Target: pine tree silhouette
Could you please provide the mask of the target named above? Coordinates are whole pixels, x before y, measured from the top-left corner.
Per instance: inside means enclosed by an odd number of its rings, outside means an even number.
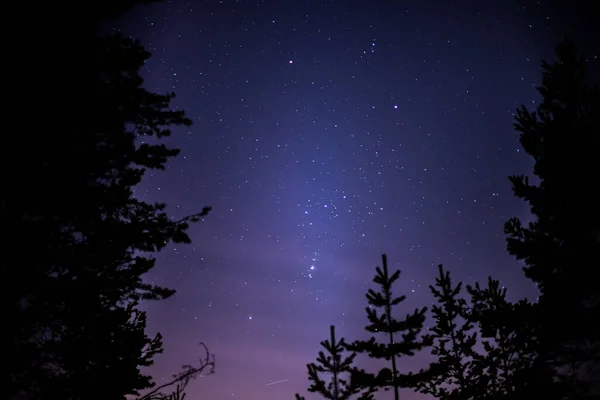
[[[538,305],[539,331],[538,362],[558,366],[561,371],[574,370],[575,374],[563,374],[563,378],[578,380],[574,386],[597,390],[595,396],[600,396],[600,325],[596,322],[600,313],[600,288],[596,279],[600,265],[600,163],[597,158],[600,153],[600,91],[598,87],[587,82],[588,61],[579,55],[577,47],[567,39],[556,47],[558,61],[552,64],[542,61],[542,86],[537,89],[543,98],[535,113],[523,107],[517,111],[515,127],[520,134],[520,141],[523,148],[535,161],[533,172],[539,179],[539,183],[533,185],[526,176],[510,176],[515,196],[528,202],[536,219],[524,227],[518,218],[511,218],[505,225],[508,252],[524,262],[525,275],[538,285],[540,292]]]
[[[475,357],[472,367],[475,372],[472,378],[478,380],[469,392],[477,399],[523,399],[549,398],[539,391],[529,392],[523,388],[530,387],[531,382],[535,381],[539,387],[548,387],[553,382],[554,372],[548,368],[535,370],[535,362],[537,355],[534,349],[537,342],[537,325],[534,317],[535,305],[524,299],[514,303],[507,300],[507,289],[501,286],[499,281],[488,277],[487,287],[482,287],[478,282],[473,286],[467,285],[466,289],[471,298],[470,318],[477,326],[484,352]]]
[[[54,53],[47,68],[27,77],[28,84],[41,85],[28,93],[36,92],[36,117],[27,124],[27,135],[12,135],[11,146],[3,146],[3,170],[8,171],[9,151],[20,150],[19,172],[7,175],[0,196],[0,225],[5,242],[2,270],[12,272],[4,280],[7,289],[5,318],[12,322],[2,331],[10,353],[5,361],[10,367],[7,399],[124,399],[152,386],[151,379],[144,370],[162,350],[160,336],[147,336],[145,313],[137,307],[141,301],[165,299],[174,294],[174,290],[150,283],[141,278],[156,265],[152,255],[171,243],[190,243],[187,231],[190,223],[201,220],[211,208],[198,206],[198,213],[176,220],[165,211],[167,205],[148,203],[135,196],[134,191],[148,170],[166,169],[167,161],[179,153],[179,149],[167,147],[161,140],[169,136],[173,127],[191,125],[191,120],[170,105],[174,95],[153,93],[144,88],[140,70],[150,55],[137,40],[118,34],[103,35],[96,31],[98,23],[96,14],[92,21],[63,16],[64,20],[53,20],[49,30],[35,39],[38,46],[49,45]],[[104,16],[114,15],[136,2],[87,2],[86,6]]]
[[[482,385],[482,371],[479,367],[482,357],[473,349],[477,342],[477,337],[472,320],[469,305],[465,299],[461,297],[462,282],[453,287],[449,272],[445,272],[442,265],[438,265],[439,275],[435,281],[435,285],[428,286],[437,302],[432,307],[432,313],[435,324],[423,338],[432,344],[431,354],[437,357],[437,361],[431,364],[427,370],[415,375],[419,378],[413,386],[422,393],[429,394],[440,400],[463,400],[470,399],[473,395],[482,393],[475,385]]]
[[[326,350],[318,353],[317,363],[311,363],[307,365],[308,375],[309,379],[312,383],[307,391],[320,394],[323,398],[333,400],[347,400],[360,392],[361,388],[356,385],[351,381],[347,381],[349,376],[353,370],[353,363],[357,353],[352,353],[345,357],[345,341],[342,337],[338,342],[335,336],[335,328],[332,324],[330,327],[330,339],[322,341],[320,344]],[[372,400],[372,391],[367,390],[357,398],[360,400]],[[328,383],[319,376],[323,374],[328,374],[332,377]],[[296,393],[296,400],[303,400],[305,398]]]
[[[422,393],[429,394],[440,400],[464,400],[475,399],[479,400],[512,399],[515,393],[514,388],[521,385],[523,379],[530,379],[530,369],[534,356],[532,348],[535,338],[531,336],[532,329],[530,319],[531,304],[525,301],[514,304],[506,300],[506,289],[500,287],[499,281],[489,278],[487,287],[483,288],[477,283],[473,286],[467,286],[467,291],[471,296],[470,302],[461,296],[462,286],[460,282],[454,286],[449,273],[439,265],[439,274],[434,285],[429,287],[437,303],[432,308],[435,324],[423,338],[432,344],[432,354],[438,359],[426,369],[416,374],[410,374],[412,387]],[[476,344],[482,344],[484,351],[480,353],[476,349]]]
[[[411,314],[407,314],[404,320],[396,320],[393,316],[393,308],[405,300],[405,296],[393,297],[392,286],[400,277],[399,269],[391,275],[388,273],[387,258],[383,253],[382,258],[382,268],[376,266],[376,274],[372,281],[380,287],[379,292],[369,289],[366,295],[369,305],[366,310],[369,323],[365,328],[368,332],[385,335],[386,341],[378,342],[374,336],[365,341],[355,341],[345,347],[351,351],[367,354],[371,358],[390,361],[391,368],[383,368],[375,375],[354,369],[353,380],[360,386],[372,389],[384,388],[385,390],[394,389],[395,400],[399,400],[399,388],[406,385],[397,367],[397,360],[403,356],[410,356],[425,346],[424,342],[418,340],[418,336],[422,329],[425,319],[426,307],[416,310]],[[399,341],[396,335],[402,335]]]

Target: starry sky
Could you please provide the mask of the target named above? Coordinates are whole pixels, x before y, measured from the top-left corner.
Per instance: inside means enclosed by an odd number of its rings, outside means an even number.
[[[206,220],[190,228],[193,245],[171,246],[159,254],[157,268],[146,278],[179,291],[167,301],[147,305],[150,331],[163,333],[165,350],[151,370],[159,384],[199,355],[198,341],[204,341],[217,358],[216,374],[193,381],[188,390],[187,399],[293,399],[294,392],[307,393],[306,363],[314,361],[331,323],[348,340],[364,338],[366,292],[384,251],[392,268],[403,271],[396,290],[408,296],[401,313],[432,303],[427,286],[433,282],[439,262],[464,282],[485,281],[490,274],[503,282],[512,298],[535,295],[535,289],[522,275],[519,264],[506,253],[502,224],[512,215],[528,219],[527,205],[513,197],[507,175],[530,172],[532,162],[521,150],[512,123],[515,110],[521,103],[533,108],[540,99],[534,87],[540,83],[539,59],[552,59],[553,47],[566,32],[591,43],[577,19],[586,13],[566,6],[566,2],[505,1],[232,1],[171,1],[137,8],[113,25],[136,37],[153,53],[143,73],[148,90],[178,93],[173,105],[185,110],[195,124],[190,128],[177,128],[167,143],[183,150],[166,171],[149,174],[135,194],[148,201],[165,201],[175,218],[198,212],[205,204],[214,206]],[[399,361],[403,372],[426,365],[427,354]],[[428,398],[406,391],[403,400]]]

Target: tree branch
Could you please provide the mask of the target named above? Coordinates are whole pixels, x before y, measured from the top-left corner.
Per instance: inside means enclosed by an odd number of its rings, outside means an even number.
[[[175,385],[177,385],[177,389],[176,393],[181,393],[186,387],[190,381],[195,379],[202,375],[209,375],[214,374],[215,368],[215,359],[214,355],[210,353],[207,347],[204,343],[200,342],[199,345],[204,348],[205,353],[205,357],[199,359],[199,367],[194,367],[190,365],[183,365],[180,373],[174,375],[172,380],[156,388],[145,395],[136,400],[151,400],[166,399],[170,397],[159,392],[165,388]]]
[[[202,218],[208,215],[208,214],[212,209],[212,207],[208,206],[204,206],[201,212],[195,214],[189,215],[179,220],[175,221],[175,224],[180,224],[188,222],[196,222],[200,220]]]

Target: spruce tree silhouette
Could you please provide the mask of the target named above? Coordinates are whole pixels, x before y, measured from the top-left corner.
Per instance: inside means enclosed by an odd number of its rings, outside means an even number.
[[[431,354],[437,357],[437,361],[431,364],[427,370],[415,375],[418,379],[413,383],[413,387],[422,393],[433,395],[436,399],[445,400],[469,400],[473,395],[483,393],[476,385],[483,385],[481,365],[482,358],[473,347],[477,344],[477,334],[474,329],[469,305],[465,299],[461,297],[462,282],[453,287],[449,272],[445,272],[442,265],[438,265],[439,275],[435,281],[435,285],[428,286],[437,302],[432,307],[432,312],[435,323],[424,336],[424,340],[432,344]]]
[[[317,363],[311,363],[307,365],[308,375],[311,385],[308,389],[309,392],[317,393],[326,399],[333,400],[347,400],[361,391],[361,388],[348,379],[353,370],[353,363],[357,353],[352,353],[345,356],[345,341],[342,337],[338,342],[335,338],[335,326],[330,326],[330,339],[322,341],[320,344],[326,350],[318,352]],[[372,390],[368,389],[359,395],[358,400],[373,400]],[[332,377],[328,383],[320,377],[321,374],[328,374]],[[295,396],[296,400],[306,400],[297,393]]]
[[[47,399],[124,399],[152,386],[151,379],[139,369],[151,364],[154,356],[161,352],[161,337],[147,337],[145,314],[138,307],[139,301],[168,299],[175,291],[142,280],[142,276],[154,267],[155,259],[150,254],[161,250],[170,243],[189,243],[188,226],[207,215],[210,207],[199,207],[196,214],[176,219],[167,213],[165,204],[152,204],[134,197],[134,189],[148,170],[164,169],[168,160],[178,154],[180,150],[167,147],[159,140],[170,135],[172,126],[189,126],[191,122],[182,111],[172,111],[170,103],[175,94],[156,94],[143,88],[139,70],[150,55],[136,40],[118,35],[102,36],[90,29],[70,32],[78,46],[74,53],[71,40],[57,40],[55,57],[48,60],[49,70],[58,74],[38,89],[39,114],[27,126],[28,134],[13,135],[10,148],[20,152],[19,172],[6,177],[0,200],[0,218],[6,249],[2,262],[3,271],[12,271],[4,277],[8,296],[4,317],[10,322],[3,331],[9,352],[6,362],[10,369],[7,397],[12,400]],[[115,15],[114,9],[105,9],[101,1],[88,6],[104,9],[106,15]],[[56,38],[59,34],[51,30],[46,35]],[[57,21],[52,22],[62,30],[67,29]],[[57,101],[56,92],[66,101]],[[78,20],[77,28],[86,24]]]
[[[425,319],[426,307],[416,310],[411,314],[407,314],[404,320],[396,320],[393,316],[393,308],[405,300],[405,296],[393,297],[392,286],[400,278],[400,270],[395,271],[391,276],[388,271],[387,258],[383,253],[382,258],[382,268],[376,266],[376,274],[372,281],[380,287],[379,293],[370,288],[366,295],[369,305],[366,309],[367,316],[369,323],[365,328],[368,332],[385,335],[385,342],[378,342],[374,336],[365,341],[358,340],[344,346],[351,351],[367,354],[370,358],[390,361],[391,368],[383,368],[376,375],[355,369],[352,376],[357,385],[370,390],[381,388],[394,390],[395,400],[399,400],[399,388],[406,385],[397,367],[397,360],[403,356],[411,356],[427,344],[418,340],[418,336],[422,329]],[[399,341],[396,335],[402,335]],[[383,310],[379,314],[378,309]]]
[[[430,289],[437,303],[432,308],[435,324],[424,336],[424,340],[433,344],[431,353],[437,360],[426,369],[416,374],[409,374],[411,386],[422,393],[429,394],[440,400],[476,400],[511,399],[514,392],[513,387],[520,385],[520,380],[528,373],[534,355],[530,349],[534,340],[530,334],[532,328],[528,320],[531,304],[525,301],[514,304],[506,301],[506,289],[501,288],[499,281],[489,278],[487,288],[482,288],[478,283],[473,286],[467,286],[467,291],[471,296],[470,302],[461,296],[462,286],[460,282],[454,287],[449,273],[440,264],[438,277]],[[481,344],[484,351],[479,353],[476,348],[476,344]],[[520,318],[515,320],[517,314]]]
[[[533,172],[540,182],[533,185],[526,176],[510,176],[515,196],[528,202],[535,220],[524,227],[518,218],[511,218],[505,225],[508,252],[524,262],[525,275],[539,286],[540,294],[537,309],[539,327],[538,364],[547,364],[557,368],[565,380],[574,381],[573,394],[584,396],[582,388],[596,392],[593,396],[600,396],[600,326],[597,322],[600,311],[600,288],[596,279],[600,266],[600,161],[600,92],[598,87],[587,82],[588,61],[579,55],[578,48],[566,38],[555,50],[559,60],[552,64],[542,62],[542,85],[538,88],[543,100],[533,113],[522,107],[518,111],[515,124],[523,148],[535,161]]]
[[[507,289],[501,286],[499,281],[489,277],[487,287],[482,287],[478,282],[473,286],[467,285],[466,289],[471,298],[470,319],[476,324],[483,349],[483,353],[474,359],[473,367],[475,371],[472,378],[480,380],[470,389],[476,399],[526,399],[545,398],[541,392],[529,393],[523,389],[535,381],[541,387],[552,385],[555,375],[552,369],[533,369],[537,355],[534,350],[537,341],[537,326],[534,316],[534,305],[525,299],[514,303],[506,299]],[[553,390],[559,390],[558,385]]]

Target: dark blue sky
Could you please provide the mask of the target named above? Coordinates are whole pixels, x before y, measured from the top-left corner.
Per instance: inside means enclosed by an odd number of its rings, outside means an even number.
[[[536,107],[540,58],[552,59],[553,48],[579,14],[553,2],[515,1],[456,1],[453,5],[435,1],[223,1],[172,1],[137,9],[120,23],[126,32],[140,38],[153,55],[144,72],[149,90],[177,92],[176,106],[185,109],[194,124],[190,129],[177,129],[167,142],[183,150],[166,171],[148,176],[136,193],[146,201],[166,201],[175,216],[191,215],[209,203],[214,209],[206,220],[190,229],[193,245],[170,248],[159,255],[159,264],[148,278],[177,289],[179,294],[166,302],[149,305],[150,329],[164,334],[165,350],[152,371],[160,382],[184,363],[194,362],[198,341],[204,341],[217,356],[217,374],[192,382],[187,399],[292,399],[295,392],[305,393],[308,385],[305,364],[314,360],[331,323],[348,339],[363,337],[365,293],[385,251],[393,268],[403,270],[398,290],[409,296],[401,313],[431,302],[427,286],[433,282],[437,264],[442,263],[459,279],[469,283],[492,275],[508,286],[511,296],[536,296],[533,286],[522,277],[520,265],[506,253],[502,224],[511,216],[526,217],[526,205],[513,198],[507,175],[530,172],[531,162],[521,149],[511,122],[519,104]],[[405,371],[424,365],[426,354],[399,361]],[[426,398],[406,392],[404,400]]]

